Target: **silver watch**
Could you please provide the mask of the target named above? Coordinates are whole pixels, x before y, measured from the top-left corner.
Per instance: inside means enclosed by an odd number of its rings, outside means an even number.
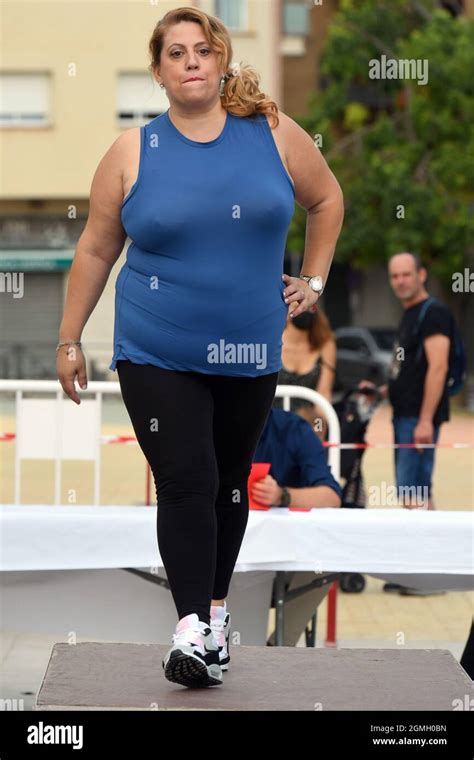
[[[317,293],[321,296],[324,290],[323,280],[321,276],[310,276],[300,275],[299,278],[305,280],[309,285],[312,290]]]

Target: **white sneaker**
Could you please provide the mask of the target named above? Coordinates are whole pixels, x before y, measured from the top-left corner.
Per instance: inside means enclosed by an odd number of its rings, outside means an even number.
[[[228,671],[230,659],[229,649],[231,617],[227,610],[226,606],[211,606],[210,619],[210,626],[214,634],[215,639],[219,649],[220,664],[222,671]]]
[[[222,672],[219,660],[219,650],[212,631],[208,624],[199,620],[197,613],[192,613],[179,620],[176,630],[172,637],[173,645],[162,661],[166,679],[190,687],[198,687],[222,684]]]

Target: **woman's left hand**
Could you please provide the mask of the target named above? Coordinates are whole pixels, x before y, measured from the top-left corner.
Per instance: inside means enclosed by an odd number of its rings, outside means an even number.
[[[283,273],[282,278],[286,285],[285,289],[283,293],[285,301],[291,308],[291,303],[297,303],[291,312],[289,310],[289,316],[293,317],[298,315],[305,311],[315,312],[317,308],[317,302],[319,298],[319,294],[312,290],[307,282],[297,277],[292,277]]]

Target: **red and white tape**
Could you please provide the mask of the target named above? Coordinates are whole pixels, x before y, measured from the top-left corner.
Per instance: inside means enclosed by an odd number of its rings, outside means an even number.
[[[324,440],[323,445],[328,448],[339,448],[343,450],[348,450],[373,448],[373,449],[422,448],[470,449],[474,448],[474,444],[470,443],[419,444],[411,443],[398,444],[390,443],[379,443],[375,444],[369,443],[332,443]],[[102,435],[100,441],[104,444],[137,444],[137,440],[135,436],[123,435]],[[5,442],[14,440],[16,436],[15,433],[5,432],[7,433],[0,433],[0,442]]]
[[[330,448],[351,449],[363,449],[372,448],[379,449],[422,448],[441,448],[464,449],[470,449],[474,448],[474,444],[466,443],[425,444],[405,443],[401,444],[387,443],[374,444],[366,443],[332,443],[324,441],[323,446]]]

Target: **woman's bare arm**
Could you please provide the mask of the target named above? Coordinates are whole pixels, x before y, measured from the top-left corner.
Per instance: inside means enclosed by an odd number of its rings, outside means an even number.
[[[78,241],[69,276],[65,306],[59,333],[59,340],[79,340],[84,326],[97,303],[103,291],[112,267],[122,252],[126,237],[120,218],[121,205],[123,200],[123,170],[128,142],[131,136],[124,132],[111,146],[98,164],[91,186],[89,216],[85,227]]]
[[[343,194],[338,182],[320,151],[311,138],[298,124],[284,113],[279,111],[280,123],[279,127],[284,141],[286,157],[290,174],[295,184],[296,202],[308,211],[307,219],[304,256],[302,264],[302,273],[308,275],[320,275],[325,283],[329,272],[336,244],[342,225],[344,213]]]

